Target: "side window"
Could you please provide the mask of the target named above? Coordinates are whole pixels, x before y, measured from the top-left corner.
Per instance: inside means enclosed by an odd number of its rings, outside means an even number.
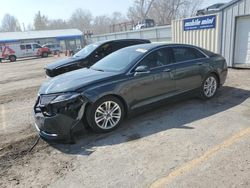
[[[171,63],[170,53],[170,49],[168,48],[162,48],[164,49],[157,50],[151,53],[143,59],[139,65],[140,66],[144,65],[149,67],[151,69],[167,65]]]
[[[204,55],[200,52],[197,50],[193,48],[185,47],[174,47],[173,50],[175,61],[176,62],[181,62],[186,61],[193,60],[201,58],[205,58],[205,55]]]
[[[25,50],[25,45],[20,45],[20,49],[23,50]]]
[[[195,55],[196,55],[197,59],[200,58],[205,58],[206,56],[198,50],[193,48],[190,50],[192,50]]]
[[[96,57],[98,58],[102,58],[108,55],[112,52],[112,45],[110,44],[106,44],[102,46],[96,51]]]
[[[32,49],[31,45],[26,45],[26,49]]]
[[[33,44],[33,47],[34,49],[41,48],[41,46],[37,44]]]
[[[0,52],[2,52],[2,46],[0,46]]]

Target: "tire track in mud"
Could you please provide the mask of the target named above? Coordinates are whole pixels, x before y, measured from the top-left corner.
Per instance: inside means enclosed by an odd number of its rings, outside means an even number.
[[[4,84],[9,84],[13,82],[28,80],[36,78],[40,78],[45,77],[45,74],[43,73],[38,73],[31,75],[31,74],[27,76],[19,77],[14,77],[1,81],[0,82],[0,86]]]
[[[21,101],[27,99],[34,98],[37,94],[37,92],[40,86],[31,86],[33,87],[28,87],[23,89],[13,90],[10,91],[4,94],[0,95],[0,105],[9,103],[13,101]]]

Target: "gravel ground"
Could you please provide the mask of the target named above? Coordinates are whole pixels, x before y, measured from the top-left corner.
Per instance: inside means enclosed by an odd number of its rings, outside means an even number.
[[[30,149],[38,138],[33,125],[32,110],[40,84],[46,79],[43,68],[45,64],[52,62],[63,57],[49,57],[51,58],[26,60],[13,63],[0,63],[0,183],[0,187],[127,187],[242,187],[250,187],[250,70],[230,70],[225,86],[220,89],[217,96],[211,100],[207,101],[191,98],[158,107],[136,115],[126,120],[120,128],[108,134],[95,134],[83,131],[77,136],[77,143],[72,145],[51,143],[40,140],[32,152]]]

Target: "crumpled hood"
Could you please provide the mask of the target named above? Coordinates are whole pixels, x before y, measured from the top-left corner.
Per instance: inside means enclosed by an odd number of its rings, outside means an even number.
[[[71,64],[75,62],[77,62],[85,58],[81,57],[68,57],[70,58],[63,59],[53,63],[51,63],[47,65],[46,65],[45,69],[53,70],[53,69],[67,65]]]
[[[43,83],[39,91],[39,94],[50,94],[64,92],[69,92],[74,91],[91,83],[97,82],[109,77],[117,75],[119,73],[109,72],[103,72],[85,68],[74,71],[64,74],[60,75]]]

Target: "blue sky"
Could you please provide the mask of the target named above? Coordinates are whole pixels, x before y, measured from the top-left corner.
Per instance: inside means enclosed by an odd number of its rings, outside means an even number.
[[[34,14],[40,10],[42,14],[47,15],[50,19],[54,19],[59,18],[67,20],[75,9],[80,8],[87,9],[91,11],[94,16],[105,14],[110,14],[115,11],[121,12],[126,14],[128,8],[133,4],[134,0],[0,0],[1,4],[0,13],[0,22],[6,12],[17,17],[20,23],[24,23],[26,25],[33,22]],[[227,2],[230,0],[204,0],[202,8],[215,3],[220,2]]]

